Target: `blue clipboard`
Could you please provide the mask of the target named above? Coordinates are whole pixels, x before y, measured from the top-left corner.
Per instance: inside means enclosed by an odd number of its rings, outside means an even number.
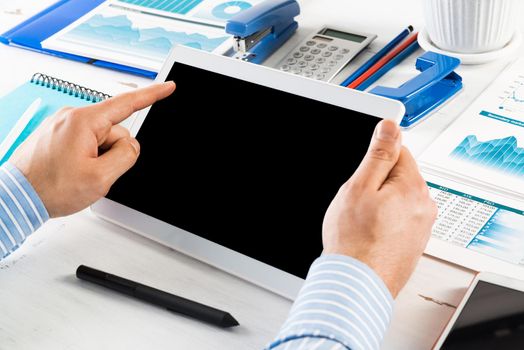
[[[5,44],[19,47],[72,60],[91,64],[97,66],[121,71],[154,79],[158,73],[105,61],[95,60],[90,58],[42,48],[41,43],[53,35],[105,2],[105,0],[61,0],[46,9],[25,21],[8,31],[0,35],[0,42]]]

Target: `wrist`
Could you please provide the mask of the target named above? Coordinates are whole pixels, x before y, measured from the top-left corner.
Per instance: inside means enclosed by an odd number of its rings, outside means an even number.
[[[10,162],[7,162],[1,166],[3,174],[7,177],[2,181],[10,189],[13,196],[18,200],[21,207],[35,228],[39,226],[49,219],[49,214],[40,196],[33,185],[19,168]]]
[[[342,255],[359,261],[368,267],[377,275],[384,284],[394,299],[397,297],[404,284],[401,278],[398,277],[398,272],[395,273],[396,267],[386,263],[384,257],[376,256],[368,252],[364,253],[350,249],[332,249],[326,248],[321,255]]]

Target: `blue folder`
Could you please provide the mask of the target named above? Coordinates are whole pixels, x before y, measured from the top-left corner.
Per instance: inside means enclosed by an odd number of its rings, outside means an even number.
[[[0,36],[0,42],[6,44],[24,48],[60,57],[91,64],[98,66],[117,70],[154,79],[158,73],[105,61],[97,60],[90,58],[42,48],[41,43],[53,35],[105,2],[105,0],[61,0]]]

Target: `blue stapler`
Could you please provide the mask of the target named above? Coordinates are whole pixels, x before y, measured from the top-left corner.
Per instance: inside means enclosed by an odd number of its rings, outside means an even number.
[[[378,86],[368,92],[378,95],[393,99],[398,100],[404,104],[406,108],[406,113],[401,123],[401,127],[410,127],[461,90],[463,86],[462,79],[454,70],[460,65],[460,60],[456,58],[432,52],[427,52],[419,57],[416,62],[416,68],[421,74],[397,88]]]
[[[254,63],[261,63],[271,54],[283,44],[298,28],[298,24],[294,19],[300,12],[300,8],[296,0],[267,0],[240,13],[228,21],[226,25],[226,32],[234,36],[235,41],[234,46],[235,52],[233,57]]]

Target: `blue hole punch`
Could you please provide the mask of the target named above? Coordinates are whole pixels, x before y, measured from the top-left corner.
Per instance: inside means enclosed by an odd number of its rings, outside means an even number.
[[[456,58],[431,52],[427,52],[416,60],[416,69],[422,72],[421,74],[397,88],[393,88],[380,86],[374,88],[369,92],[377,95],[397,100],[403,103],[406,108],[406,113],[401,123],[401,127],[409,127],[420,120],[457,93],[463,88],[462,78],[454,71],[460,64],[460,60]]]

